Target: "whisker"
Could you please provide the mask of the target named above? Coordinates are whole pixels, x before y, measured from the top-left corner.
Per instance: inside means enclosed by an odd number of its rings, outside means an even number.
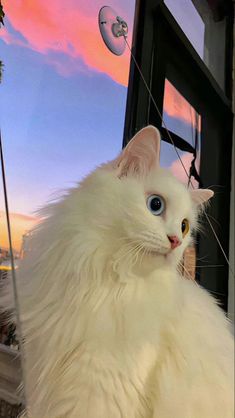
[[[225,267],[225,265],[203,265],[205,266],[199,265],[195,265],[195,267],[200,268],[210,268],[221,267]]]
[[[125,258],[128,261],[126,262],[131,262],[133,258],[133,254],[136,258],[136,251],[137,253],[140,247],[140,243],[136,241],[136,245],[135,243],[134,247],[133,244],[135,241],[131,241],[133,242],[129,242],[124,246],[122,247],[120,256],[115,260],[115,264],[117,264]],[[133,263],[134,262],[130,263],[133,264]]]
[[[206,213],[208,217],[214,221],[218,226],[221,230],[221,225],[216,218],[211,215],[210,215],[207,213]]]

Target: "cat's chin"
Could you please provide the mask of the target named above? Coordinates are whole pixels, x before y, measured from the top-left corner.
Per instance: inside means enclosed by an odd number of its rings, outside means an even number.
[[[148,251],[146,258],[147,262],[149,262],[155,264],[156,264],[157,267],[164,265],[168,260],[169,255],[173,252],[172,251],[170,248],[169,250],[164,248],[165,249],[153,250]]]
[[[143,277],[147,276],[156,270],[164,267],[167,266],[169,267],[169,264],[167,260],[167,255],[159,252],[155,250],[151,251],[147,251],[149,252],[144,254],[144,257],[140,257],[140,259],[136,262],[132,268],[133,273],[139,276]]]
[[[163,248],[165,249],[155,250],[148,250],[148,255],[151,257],[157,257],[161,256],[165,258],[170,254],[172,250],[171,249],[167,249]]]
[[[176,254],[173,249],[167,249],[163,248],[165,249],[147,251],[149,252],[148,253],[147,259],[150,261],[153,261],[157,266],[161,266],[165,264],[169,265],[176,264],[179,257]]]

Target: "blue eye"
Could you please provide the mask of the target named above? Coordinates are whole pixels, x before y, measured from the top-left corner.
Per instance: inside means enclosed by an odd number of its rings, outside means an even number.
[[[161,196],[157,195],[152,195],[147,198],[147,206],[150,211],[153,215],[158,216],[162,214],[165,209],[165,203],[164,199]]]

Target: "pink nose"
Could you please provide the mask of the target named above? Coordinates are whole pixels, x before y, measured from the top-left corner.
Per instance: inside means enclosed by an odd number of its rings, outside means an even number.
[[[171,244],[171,248],[173,249],[181,245],[182,242],[181,242],[177,236],[168,236],[168,238]]]

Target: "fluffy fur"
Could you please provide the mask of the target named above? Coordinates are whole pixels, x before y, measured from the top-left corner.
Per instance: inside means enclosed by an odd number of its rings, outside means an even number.
[[[190,232],[197,227],[197,213],[201,203],[213,196],[211,191],[189,191],[168,172],[158,166],[160,138],[156,128],[148,127],[140,132],[116,160],[99,168],[60,201],[47,207],[42,214],[46,218],[33,234],[30,252],[22,264],[18,277],[18,287],[25,353],[26,391],[28,402],[28,417],[41,418],[233,418],[233,340],[224,314],[205,290],[182,278],[177,271],[183,252],[190,242]],[[147,207],[146,200],[150,194],[162,195],[167,207],[162,215],[154,216]],[[185,217],[190,221],[190,231],[183,239],[180,224]],[[180,237],[182,244],[173,250],[167,235]]]

